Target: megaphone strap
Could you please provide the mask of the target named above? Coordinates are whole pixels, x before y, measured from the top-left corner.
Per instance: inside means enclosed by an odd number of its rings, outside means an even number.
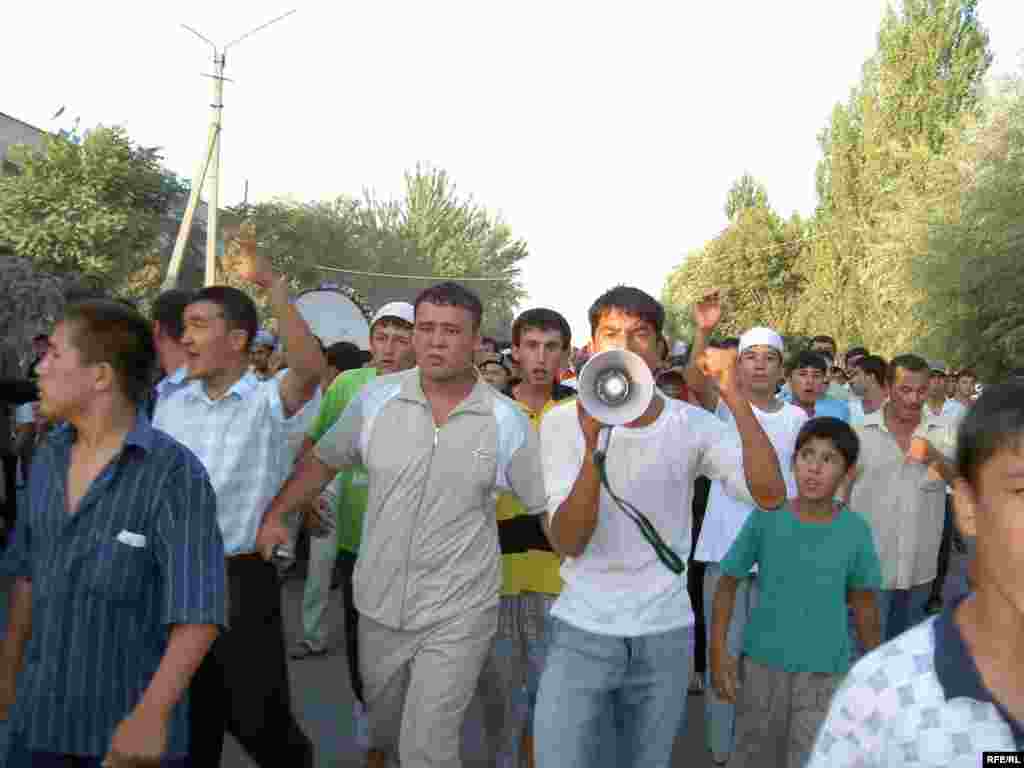
[[[685,570],[685,564],[669,545],[663,540],[650,520],[632,504],[618,496],[612,489],[609,482],[606,468],[607,452],[610,441],[611,428],[608,428],[608,435],[605,441],[605,449],[594,451],[593,459],[598,472],[601,484],[615,503],[638,527],[642,535],[652,547],[661,562],[675,574],[682,574]]]

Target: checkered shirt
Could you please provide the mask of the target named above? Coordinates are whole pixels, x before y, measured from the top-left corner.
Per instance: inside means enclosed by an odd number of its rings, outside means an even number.
[[[944,613],[921,624],[872,652],[855,665],[832,701],[828,717],[821,727],[808,768],[947,768],[975,768],[982,764],[981,752],[1024,750],[1024,730],[988,692],[953,620],[954,606],[948,607]]]
[[[232,386],[224,396],[215,401],[208,397],[202,382],[192,381],[187,387],[159,400],[153,422],[154,426],[170,435],[191,450],[206,468],[217,496],[218,517],[227,556],[254,552],[256,536],[265,511],[286,480],[293,466],[290,438],[296,429],[302,430],[303,410],[287,419],[280,395],[280,380],[260,381],[253,373],[248,373]]]

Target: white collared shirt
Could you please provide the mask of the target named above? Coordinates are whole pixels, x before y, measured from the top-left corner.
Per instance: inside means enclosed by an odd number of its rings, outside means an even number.
[[[187,386],[188,386],[187,377],[188,371],[187,366],[181,366],[172,373],[159,381],[155,387],[158,400],[162,399]]]
[[[860,439],[859,476],[854,484],[850,502],[851,509],[865,516],[871,525],[882,569],[883,589],[906,589],[931,582],[936,576],[936,563],[944,520],[946,483],[922,465],[910,462],[885,424],[884,407],[864,417],[863,423],[855,428]],[[924,407],[920,424],[914,433],[914,437],[924,437],[948,459],[952,459],[955,448],[955,429],[943,419],[935,417]]]
[[[187,386],[159,400],[153,420],[154,426],[169,434],[190,449],[200,460],[206,469],[217,495],[218,518],[227,556],[254,552],[256,536],[265,511],[291,472],[293,460],[288,438],[306,409],[300,410],[293,418],[287,418],[280,394],[280,380],[260,381],[254,374],[246,373],[217,401],[209,399],[202,381],[193,381]]]

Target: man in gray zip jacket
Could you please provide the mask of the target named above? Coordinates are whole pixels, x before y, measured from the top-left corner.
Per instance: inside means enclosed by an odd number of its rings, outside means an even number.
[[[379,378],[366,387],[301,463],[267,512],[267,519],[279,518],[301,503],[312,500],[342,467],[363,463],[369,475],[369,497],[360,552],[354,575],[354,599],[360,615],[359,640],[364,691],[375,746],[400,756],[402,768],[458,768],[461,726],[496,629],[501,570],[494,500],[499,489],[514,491],[530,514],[543,514],[546,503],[538,440],[521,408],[476,377],[473,354],[479,343],[482,307],[478,298],[457,284],[444,283],[426,290],[416,299],[413,341],[419,368]]]

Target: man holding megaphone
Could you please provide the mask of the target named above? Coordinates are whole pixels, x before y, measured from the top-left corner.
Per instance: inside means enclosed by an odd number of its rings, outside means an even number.
[[[549,651],[536,703],[535,740],[538,768],[586,768],[605,763],[636,768],[660,768],[669,762],[675,736],[684,717],[694,636],[694,616],[683,571],[690,549],[691,499],[696,476],[720,479],[730,494],[766,509],[778,508],[786,500],[786,487],[774,448],[736,384],[736,357],[718,357],[708,370],[734,416],[738,439],[708,412],[665,397],[654,388],[652,376],[665,317],[662,305],[641,290],[620,285],[601,296],[589,310],[594,354],[580,373],[578,402],[555,408],[540,426],[547,499],[547,532],[555,550],[563,555],[563,591],[553,607]],[[611,706],[617,726],[618,753],[610,758],[600,754],[602,715]]]

